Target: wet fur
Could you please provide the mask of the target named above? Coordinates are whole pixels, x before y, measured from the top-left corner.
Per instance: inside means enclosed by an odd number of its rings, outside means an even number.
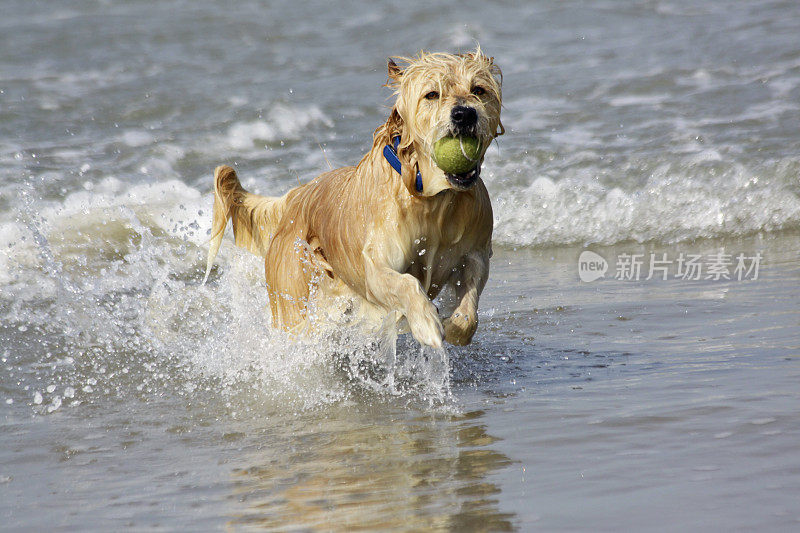
[[[450,112],[454,105],[471,105],[479,111],[474,133],[484,141],[484,148],[503,131],[500,119],[500,70],[479,49],[467,55],[425,54],[389,62],[389,85],[397,95],[387,122],[374,131],[372,148],[355,167],[345,167],[328,172],[280,197],[264,197],[244,191],[233,168],[224,165],[215,169],[213,223],[206,278],[218,250],[227,222],[231,221],[237,245],[265,258],[265,275],[274,325],[290,330],[303,329],[308,318],[310,298],[320,295],[357,296],[376,319],[394,310],[406,318],[412,334],[423,344],[439,347],[444,339],[453,344],[469,344],[477,326],[477,302],[488,276],[492,228],[492,206],[482,179],[466,190],[452,184],[431,160],[433,142],[449,132]],[[432,301],[446,283],[454,287],[458,303],[453,314],[442,322]],[[397,153],[403,165],[403,176],[396,173],[383,156],[383,148],[398,134],[403,139]],[[424,185],[422,194],[415,191],[414,182],[417,170],[421,172]],[[441,95],[434,103],[423,96],[434,89]],[[487,91],[483,96],[471,94],[477,83]]]

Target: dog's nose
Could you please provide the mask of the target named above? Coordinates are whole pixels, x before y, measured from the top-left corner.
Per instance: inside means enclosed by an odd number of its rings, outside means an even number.
[[[477,112],[474,107],[462,106],[455,106],[451,112],[451,120],[454,125],[461,128],[469,127],[477,123]]]

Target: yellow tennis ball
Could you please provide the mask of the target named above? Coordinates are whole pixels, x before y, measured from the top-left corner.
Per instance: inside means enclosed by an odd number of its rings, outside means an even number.
[[[440,139],[434,143],[434,159],[438,167],[447,173],[455,175],[463,174],[471,170],[476,167],[482,154],[482,145],[480,140],[475,137],[456,137],[448,136]]]

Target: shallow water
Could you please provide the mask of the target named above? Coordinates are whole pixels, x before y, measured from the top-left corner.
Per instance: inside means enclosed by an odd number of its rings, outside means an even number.
[[[800,390],[800,104],[800,10],[796,2],[604,2],[462,3],[457,11],[435,5],[376,2],[356,7],[240,2],[223,10],[212,2],[81,2],[47,4],[7,1],[0,25],[0,420],[0,517],[13,529],[223,528],[322,529],[636,530],[795,529],[800,519]],[[504,70],[506,135],[488,153],[483,175],[494,201],[495,253],[473,346],[448,349],[447,374],[436,358],[401,337],[395,365],[375,341],[348,333],[298,344],[269,329],[261,261],[225,243],[208,286],[200,286],[210,214],[211,169],[221,162],[236,164],[248,189],[275,195],[333,165],[353,164],[367,148],[371,132],[386,116],[385,57],[418,51],[470,49],[476,39]],[[622,254],[701,254],[705,261],[719,253],[763,256],[758,278],[681,280],[671,264],[668,279],[613,279]],[[578,256],[588,248],[609,261],[606,277],[586,284],[578,279]]]

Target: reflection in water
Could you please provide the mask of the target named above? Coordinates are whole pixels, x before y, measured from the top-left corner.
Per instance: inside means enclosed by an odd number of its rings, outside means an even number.
[[[392,413],[356,413],[352,409],[340,408],[342,413],[303,414],[274,430],[261,449],[243,460],[253,465],[234,471],[235,497],[247,507],[228,523],[233,526],[251,526],[280,529],[289,524],[298,529],[371,530],[392,528],[458,530],[513,530],[513,514],[500,512],[496,496],[501,490],[487,476],[512,462],[509,457],[490,448],[495,440],[478,421],[484,414],[481,410],[458,416],[444,416],[410,419],[400,411]]]

